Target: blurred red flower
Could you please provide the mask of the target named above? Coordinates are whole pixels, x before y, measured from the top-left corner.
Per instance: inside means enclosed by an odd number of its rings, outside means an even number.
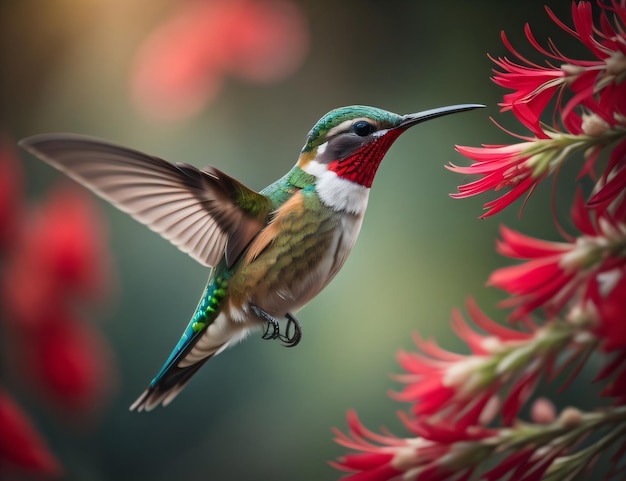
[[[103,219],[93,197],[83,189],[75,185],[63,184],[51,192],[45,202],[35,213],[28,237],[28,244],[23,248],[27,250],[26,257],[32,257],[39,266],[41,274],[55,279],[57,286],[70,296],[93,298],[101,298],[106,294],[110,280],[110,255],[104,243],[106,232]]]
[[[585,307],[596,322],[595,334],[605,340],[603,347],[607,352],[626,349],[626,331],[624,318],[626,303],[626,262],[622,262],[621,265],[616,265],[592,277],[589,282],[582,301]]]
[[[351,410],[347,415],[349,434],[345,434],[334,428],[335,440],[339,445],[360,452],[343,456],[335,462],[330,462],[334,467],[352,473],[341,479],[352,481],[416,480],[425,481],[464,481],[470,479],[476,467],[475,462],[489,454],[489,450],[477,444],[458,442],[454,433],[462,430],[454,429],[448,430],[440,426],[424,426],[418,437],[412,438],[399,438],[387,432],[381,435],[373,432],[363,425],[355,412]],[[479,435],[473,439],[482,439]]]
[[[194,115],[214,99],[219,91],[225,76],[234,76],[251,82],[266,83],[276,82],[292,74],[302,62],[308,50],[309,37],[307,23],[297,6],[288,0],[184,0],[179,3],[178,10],[149,36],[137,52],[131,76],[131,95],[138,109],[150,118],[176,120]]]
[[[0,249],[7,247],[16,240],[18,223],[20,214],[21,204],[22,185],[21,172],[15,155],[7,140],[0,135]]]
[[[48,476],[61,475],[62,469],[59,463],[52,453],[27,416],[7,393],[0,389],[0,440],[0,473],[5,472],[6,468],[13,469],[18,468],[30,473]]]
[[[102,298],[107,292],[110,281],[109,265],[110,257],[103,243],[103,228],[100,217],[93,200],[86,192],[75,187],[62,186],[53,192],[42,206],[29,218],[24,219],[19,245],[11,252],[2,276],[1,292],[4,309],[14,337],[14,350],[23,356],[20,363],[34,388],[41,389],[64,410],[70,413],[79,408],[88,409],[90,403],[99,399],[111,384],[110,366],[112,357],[106,342],[91,324],[78,321],[74,313],[78,304]]]
[[[37,331],[37,335],[30,334],[28,341],[22,339],[22,347],[18,359],[35,390],[64,411],[70,413],[76,410],[81,413],[90,413],[100,408],[110,388],[112,375],[111,368],[112,361],[110,349],[102,335],[91,324],[74,319],[69,312],[51,313],[51,321]]]
[[[0,244],[0,327],[3,333],[1,351],[10,376],[29,386],[45,404],[52,405],[69,417],[93,415],[101,408],[113,384],[114,374],[111,351],[105,339],[92,323],[84,322],[85,304],[104,299],[110,290],[110,255],[104,242],[106,235],[103,221],[91,196],[81,189],[65,185],[55,189],[43,203],[30,209],[22,208],[19,164],[16,157],[0,154],[0,181],[13,189],[0,193],[0,231],[13,241]],[[26,417],[8,397],[0,392],[0,444],[0,459],[7,458],[19,467],[41,474],[57,473],[60,469],[58,464]],[[5,442],[6,436],[13,436],[18,443]],[[4,473],[4,464],[0,464],[0,474]]]

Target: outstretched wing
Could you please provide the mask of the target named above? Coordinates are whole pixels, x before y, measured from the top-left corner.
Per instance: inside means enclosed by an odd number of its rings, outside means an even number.
[[[229,267],[234,263],[249,243],[264,226],[271,207],[269,198],[257,193],[215,168],[209,167],[203,170],[187,164],[171,163],[162,159],[98,139],[72,134],[41,134],[21,140],[20,145],[30,152],[85,186],[104,199],[161,235],[203,265],[213,267],[225,255]]]

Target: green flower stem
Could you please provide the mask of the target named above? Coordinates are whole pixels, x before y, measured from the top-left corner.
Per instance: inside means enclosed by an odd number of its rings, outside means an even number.
[[[499,435],[484,441],[497,444],[499,452],[514,451],[529,447],[535,448],[549,445],[554,448],[570,448],[593,431],[608,425],[613,427],[611,433],[598,442],[597,450],[604,449],[626,433],[626,406],[608,408],[594,412],[582,413],[572,408],[564,410],[560,417],[552,423],[544,425],[525,423],[520,423],[513,428],[500,430]],[[593,445],[587,448],[592,452]]]

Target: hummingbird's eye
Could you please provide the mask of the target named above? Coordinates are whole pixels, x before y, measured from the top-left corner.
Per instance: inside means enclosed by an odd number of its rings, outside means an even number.
[[[356,135],[363,137],[370,135],[374,130],[374,126],[368,122],[364,120],[359,120],[353,124],[353,130]]]

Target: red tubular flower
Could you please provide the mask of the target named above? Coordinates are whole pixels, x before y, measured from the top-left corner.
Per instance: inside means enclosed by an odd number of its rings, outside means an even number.
[[[534,334],[518,331],[499,325],[482,313],[473,301],[468,301],[467,309],[472,319],[487,335],[479,334],[470,328],[456,309],[453,313],[453,329],[470,347],[473,355],[465,356],[445,351],[432,342],[423,340],[416,334],[415,341],[421,352],[400,352],[398,356],[399,363],[409,373],[394,377],[408,386],[401,392],[389,394],[396,400],[413,403],[412,412],[419,417],[426,416],[430,423],[435,422],[442,427],[451,426],[458,440],[475,434],[465,430],[469,427],[489,424],[500,411],[506,424],[511,423],[532,391],[538,370],[542,366],[532,363],[522,368],[526,373],[510,385],[506,367],[498,367],[498,363],[493,361],[495,355],[501,356],[520,345],[532,341]],[[509,395],[502,404],[497,392],[509,385]],[[416,431],[412,428],[415,433],[425,437],[423,431]]]
[[[584,234],[571,242],[550,242],[532,238],[503,227],[501,229],[502,241],[497,243],[497,249],[500,254],[517,259],[527,259],[525,263],[495,270],[487,282],[510,293],[512,297],[501,303],[501,307],[516,307],[511,316],[514,320],[522,318],[536,309],[542,308],[549,318],[554,317],[578,295],[582,295],[587,283],[603,273],[624,265],[626,261],[623,253],[626,248],[626,224],[607,216],[600,216],[593,222],[590,211],[586,209],[580,190],[571,213],[576,227]]]
[[[511,455],[499,465],[485,474],[484,478],[488,481],[494,481],[504,479],[510,473],[510,479],[522,481],[541,481],[549,467],[559,455],[563,454],[563,449],[546,449],[545,452],[540,452],[530,449],[526,449]]]
[[[568,253],[575,252],[576,244],[542,241],[526,236],[502,226],[500,230],[503,239],[497,245],[497,249],[500,254],[515,258],[532,259],[523,264],[499,269],[493,272],[489,279],[488,284],[501,288],[516,296],[501,303],[502,307],[518,306],[511,317],[520,319],[538,307],[544,307],[548,316],[554,316],[571,299],[578,286],[576,279],[583,266],[563,267],[563,260]]]
[[[455,464],[465,453],[457,446],[429,441],[421,438],[403,439],[390,435],[379,435],[365,428],[354,411],[349,411],[347,416],[350,436],[334,429],[337,444],[362,453],[347,455],[330,464],[339,469],[356,473],[342,478],[347,481],[382,481],[394,479],[418,479],[425,481],[465,480],[469,478],[474,470],[468,465],[461,471],[457,470]]]
[[[30,234],[29,254],[39,265],[41,270],[40,275],[46,275],[55,279],[55,283],[68,295],[95,299],[103,297],[110,282],[109,255],[104,242],[106,238],[105,225],[93,197],[83,189],[75,186],[64,185],[51,192],[45,203],[38,212]]]
[[[615,147],[611,153],[609,163],[604,174],[600,180],[596,185],[596,191],[590,199],[588,203],[589,207],[597,210],[602,211],[612,208],[614,217],[618,219],[626,220],[626,141],[622,141]]]
[[[502,226],[496,251],[520,263],[494,271],[487,282],[511,294],[500,306],[513,309],[511,316],[522,331],[499,325],[484,315],[472,301],[466,308],[473,321],[483,332],[477,332],[454,310],[452,329],[470,348],[469,356],[449,352],[416,335],[417,352],[400,352],[397,359],[407,373],[396,377],[406,385],[401,392],[390,394],[396,400],[412,403],[409,414],[398,414],[412,437],[406,439],[372,433],[363,427],[353,412],[348,413],[349,435],[337,432],[337,443],[358,452],[340,459],[336,466],[354,473],[347,479],[368,481],[399,480],[437,481],[469,479],[477,470],[486,481],[505,479],[527,481],[573,479],[596,468],[592,476],[611,480],[624,472],[626,415],[626,0],[597,0],[598,13],[589,2],[572,2],[572,27],[566,25],[545,7],[553,22],[588,49],[592,58],[584,61],[564,56],[550,39],[547,48],[542,47],[527,24],[524,31],[531,45],[547,60],[545,66],[532,62],[515,50],[503,32],[502,39],[513,57],[492,59],[497,67],[493,81],[508,90],[500,106],[513,114],[532,133],[513,145],[456,146],[459,152],[473,161],[469,166],[447,166],[452,172],[479,177],[459,187],[453,198],[463,198],[489,191],[505,191],[499,197],[485,204],[484,217],[495,214],[519,198],[530,195],[540,182],[560,170],[575,151],[584,154],[577,181],[588,177],[595,184],[586,202],[580,186],[574,197],[570,220],[579,231],[576,238],[565,233],[563,242],[540,240]],[[614,404],[585,413],[572,406],[557,414],[556,405],[544,398],[532,399],[539,381],[552,381],[567,371],[569,377],[560,388],[567,386],[600,348],[607,356],[594,358],[593,366],[602,365],[594,381],[604,381],[602,395],[612,398]],[[532,424],[517,418],[523,407],[529,404]],[[540,121],[552,104],[552,126]],[[530,315],[546,319],[536,323]]]
[[[334,429],[335,441],[339,444],[350,449],[362,451],[362,454],[344,456],[336,462],[331,462],[332,465],[339,469],[352,472],[357,471],[364,471],[366,472],[348,477],[351,481],[383,481],[403,472],[390,464],[397,449],[408,445],[408,441],[390,436],[381,436],[371,432],[362,425],[354,411],[349,411],[347,416],[350,436],[343,434],[340,430]],[[370,441],[381,442],[382,446],[371,443]]]
[[[579,175],[593,175],[593,169],[602,150],[615,142],[626,144],[626,79],[626,49],[624,21],[626,17],[626,2],[622,1],[608,5],[600,3],[602,10],[599,28],[594,25],[591,5],[587,2],[573,3],[572,12],[574,28],[568,27],[547,8],[549,16],[560,27],[585,45],[596,58],[595,60],[577,60],[564,56],[551,42],[549,51],[540,45],[527,24],[525,33],[534,48],[549,60],[547,68],[532,62],[517,52],[503,33],[503,42],[520,64],[507,58],[492,59],[501,70],[496,72],[493,79],[496,84],[514,91],[503,96],[502,110],[511,110],[519,121],[533,133],[533,137],[519,137],[525,141],[514,145],[485,146],[481,148],[457,146],[459,152],[475,162],[468,167],[450,166],[449,169],[457,173],[482,176],[479,180],[460,186],[455,198],[464,198],[492,190],[509,189],[505,195],[484,205],[487,211],[482,217],[495,214],[523,195],[531,193],[539,182],[557,170],[572,153],[578,151],[584,152],[586,161]],[[611,164],[598,185],[597,192],[589,204],[596,207],[608,204],[618,195],[626,177],[625,156],[626,145],[613,150],[611,157]],[[547,106],[556,95],[556,102],[553,128],[539,122]],[[560,132],[560,124],[566,128],[566,132]],[[615,18],[615,27],[608,17]],[[556,62],[560,67],[554,67],[551,62]]]
[[[591,277],[581,302],[596,322],[594,333],[604,340],[603,347],[605,351],[610,352],[626,348],[626,326],[624,315],[626,311],[626,262],[622,262],[622,264]]]
[[[533,151],[537,144],[531,140],[523,143],[510,145],[486,145],[481,148],[477,148],[465,146],[456,146],[457,151],[476,162],[470,166],[466,167],[452,165],[445,167],[456,173],[482,176],[479,180],[473,181],[458,188],[458,193],[450,195],[455,199],[470,197],[491,190],[498,191],[505,188],[511,188],[508,192],[497,199],[489,202],[483,206],[488,211],[480,217],[484,218],[497,213],[525,194],[532,192],[538,183],[549,174],[549,170],[534,167],[536,157],[534,156]]]
[[[151,34],[138,51],[131,80],[132,96],[140,111],[155,119],[177,120],[197,113],[216,96],[226,75],[232,75],[254,82],[276,82],[292,74],[301,63],[308,49],[308,25],[296,5],[287,0],[187,0],[181,2],[177,13]]]
[[[27,416],[20,408],[1,388],[0,390],[0,447],[0,474],[6,474],[9,467],[16,468],[35,474],[50,476],[58,476],[62,471],[60,464],[51,452],[42,438]]]
[[[491,60],[504,71],[496,71],[493,80],[497,85],[515,91],[503,96],[503,102],[499,104],[503,111],[512,110],[516,117],[523,119],[523,124],[533,132],[540,132],[539,119],[542,113],[553,97],[556,90],[563,87],[567,81],[568,74],[563,70],[538,65],[526,59],[514,49],[508,40],[504,32],[502,32],[502,40],[511,53],[526,65],[519,65],[507,58],[494,58],[490,56]],[[527,37],[531,34],[528,26],[527,26]]]
[[[626,136],[626,129],[612,129],[607,127],[599,131],[595,130],[587,134],[566,134],[545,128],[537,133],[539,137],[522,137],[524,142],[508,145],[485,145],[481,148],[456,145],[456,150],[475,163],[466,167],[451,164],[445,167],[454,172],[467,175],[480,175],[480,179],[458,187],[458,193],[451,194],[451,198],[465,198],[493,190],[509,189],[504,195],[492,201],[485,203],[484,208],[488,211],[480,217],[484,218],[497,213],[525,194],[529,196],[540,182],[559,169],[572,153],[584,150],[587,160],[581,171],[581,175],[593,172],[593,168],[603,148],[616,140]],[[583,119],[579,118],[580,124],[584,123]]]
[[[549,50],[543,48],[533,35],[529,25],[525,27],[526,36],[534,48],[551,62],[546,68],[529,60],[516,51],[503,33],[502,38],[507,48],[521,64],[516,63],[506,58],[492,59],[503,70],[495,72],[494,83],[514,91],[505,95],[501,110],[512,110],[519,119],[518,112],[526,120],[524,124],[532,131],[539,129],[539,122],[541,115],[556,91],[568,86],[572,92],[571,98],[562,106],[563,99],[560,94],[555,110],[560,112],[564,121],[571,114],[576,106],[584,104],[605,88],[617,86],[626,73],[626,48],[623,41],[624,23],[626,8],[624,2],[613,1],[611,5],[599,3],[602,10],[598,28],[594,24],[592,5],[588,2],[572,2],[572,10],[573,28],[568,27],[546,6],[546,11],[555,24],[581,42],[596,59],[592,60],[579,60],[565,56],[552,43]],[[615,18],[616,26],[612,25],[611,18]]]
[[[348,413],[349,434],[344,434],[336,430],[336,442],[358,453],[345,456],[332,464],[340,469],[355,472],[343,479],[366,481],[410,480],[415,481],[454,481],[474,479],[473,472],[480,471],[482,480],[495,481],[503,479],[521,481],[539,481],[547,475],[555,479],[574,479],[575,475],[592,466],[608,445],[615,443],[615,454],[604,471],[619,473],[626,446],[623,442],[623,435],[626,428],[626,411],[623,406],[585,414],[574,408],[566,408],[554,419],[546,424],[529,424],[521,422],[509,428],[495,428],[490,432],[490,436],[463,441],[453,439],[431,440],[423,437],[399,439],[391,435],[378,435],[366,429],[359,421],[353,411]],[[603,433],[607,436],[589,443],[590,433]],[[433,432],[442,431],[439,427],[433,427]],[[611,474],[602,479],[614,479]]]

